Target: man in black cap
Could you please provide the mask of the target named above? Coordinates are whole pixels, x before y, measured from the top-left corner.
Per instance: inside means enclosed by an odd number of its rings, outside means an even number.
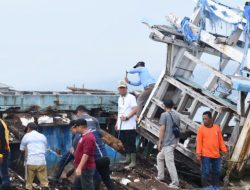
[[[145,104],[153,89],[154,88],[155,80],[145,67],[145,63],[141,61],[142,62],[138,62],[131,70],[127,70],[127,73],[131,74],[135,74],[137,73],[139,77],[139,80],[135,82],[128,80],[128,79],[126,75],[125,81],[129,84],[134,86],[138,86],[142,85],[144,88],[144,90],[137,99],[138,109],[137,115],[139,116],[143,109],[143,107]]]
[[[96,140],[94,135],[88,127],[87,125],[87,121],[84,119],[78,119],[75,124],[78,132],[82,135],[82,136],[77,146],[74,157],[74,162],[76,177],[74,183],[74,188],[72,189],[78,189],[78,182],[80,178],[81,184],[81,189],[95,190],[94,189],[94,185],[93,178],[95,171],[96,167],[95,158],[96,144]]]

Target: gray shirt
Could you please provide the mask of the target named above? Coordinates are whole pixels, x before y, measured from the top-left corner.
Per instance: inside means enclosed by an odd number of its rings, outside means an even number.
[[[165,112],[161,114],[160,121],[160,125],[164,125],[165,127],[165,131],[163,140],[162,144],[164,148],[164,146],[177,145],[179,141],[179,140],[177,137],[176,139],[173,133],[173,128],[172,130],[173,123],[170,114],[171,114],[175,123],[180,127],[180,120],[179,116],[175,113],[171,111],[172,112]]]
[[[100,126],[98,120],[96,118],[89,115],[87,114],[83,114],[85,115],[82,115],[78,118],[85,119],[87,122],[87,126],[89,127],[93,127],[97,129],[98,130],[100,130]]]

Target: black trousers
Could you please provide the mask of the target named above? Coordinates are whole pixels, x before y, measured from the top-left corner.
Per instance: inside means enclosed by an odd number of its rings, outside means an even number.
[[[110,176],[110,159],[107,157],[103,157],[95,161],[96,163],[96,169],[100,175],[102,179],[103,183],[104,183],[108,190],[115,190],[115,188],[114,184],[111,179]],[[97,190],[97,188],[95,189]],[[98,182],[97,183],[98,185]]]
[[[120,139],[122,142],[124,146],[125,150],[125,151],[127,154],[136,153],[136,131],[134,130],[121,130],[120,133]]]
[[[95,190],[99,190],[100,188],[101,180],[102,180],[105,185],[106,186],[108,190],[114,190],[116,189],[115,186],[110,177],[110,159],[107,157],[103,157],[95,161],[96,163],[96,169],[100,176],[96,177],[98,176],[93,177],[94,182],[94,186]],[[81,182],[80,177],[76,177],[76,178],[73,184],[73,190],[82,190],[81,186]],[[101,176],[101,179],[100,178]]]

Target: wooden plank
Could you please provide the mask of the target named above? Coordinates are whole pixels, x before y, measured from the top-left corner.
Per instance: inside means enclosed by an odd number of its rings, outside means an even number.
[[[193,160],[194,162],[198,164],[198,162],[196,157],[196,153],[193,152],[186,148],[185,148],[183,144],[179,143],[176,149],[184,155]]]
[[[241,29],[237,28],[236,30],[232,32],[232,33],[227,40],[226,43],[231,46],[235,46],[240,38],[240,36],[241,36],[243,31]]]
[[[212,111],[212,120],[215,121],[218,115],[218,112],[214,111]]]
[[[219,124],[222,131],[223,131],[225,127],[228,127],[229,121],[230,121],[232,117],[232,113],[228,112],[227,112],[220,114],[215,120],[214,119],[215,123]]]
[[[218,104],[212,101],[201,94],[195,91],[191,88],[178,81],[173,78],[165,76],[164,80],[168,81],[170,83],[180,89],[184,92],[187,93],[195,99],[196,99],[203,104],[212,109],[217,111],[217,112],[221,113],[227,109],[226,107]]]
[[[228,45],[221,44],[217,44],[215,43],[216,37],[213,35],[209,33],[204,30],[201,30],[200,35],[200,41],[204,42],[205,43],[222,53],[226,55],[237,62],[241,62],[244,56],[243,52],[236,48]],[[168,21],[172,24],[179,28],[182,20],[181,18],[176,16],[172,14],[170,14],[167,18]],[[190,24],[190,28],[191,26],[192,30],[196,30],[197,32],[201,29],[191,23]]]
[[[190,97],[187,93],[183,93],[182,97],[176,110],[177,112],[181,112],[184,111],[186,105]]]
[[[177,80],[180,81],[196,90],[197,91],[201,92],[204,95],[215,101],[221,103],[219,104],[223,105],[228,108],[235,112],[237,112],[237,106],[233,104],[233,103],[226,99],[221,98],[215,95],[209,91],[205,89],[196,83],[190,80],[181,78],[182,77],[178,77]]]
[[[241,172],[247,162],[247,158],[249,158],[250,154],[250,114],[249,112],[246,120],[242,129],[235,147],[232,155],[231,160],[232,161],[237,163],[236,167],[236,171]]]
[[[197,111],[200,106],[200,104],[198,100],[196,99],[194,99],[189,109],[190,114],[189,117],[191,119],[193,119]]]
[[[239,93],[239,96],[237,104],[237,113],[241,116],[245,117],[246,113],[245,112],[245,102],[247,95],[247,93],[243,92],[239,91],[241,92],[237,92]]]
[[[220,56],[220,52],[219,52],[212,48],[207,46],[203,47],[202,46],[198,46],[188,45],[184,40],[180,39],[174,39],[168,36],[166,36],[163,38],[158,37],[155,33],[151,33],[150,36],[151,39],[155,41],[164,43],[168,44],[172,44],[179,47],[185,48],[190,51],[196,51],[206,53],[217,56]],[[223,58],[226,58],[226,56],[223,56]]]
[[[138,120],[138,124],[140,123],[144,115],[146,110],[150,104],[150,102],[152,98],[155,94],[159,87],[165,75],[165,71],[162,71],[161,75],[160,73],[160,76],[157,81],[147,101],[140,115]]]
[[[169,85],[166,81],[162,80],[162,82],[159,87],[159,89],[156,94],[155,97],[161,100],[165,95],[168,87]],[[147,115],[148,118],[152,118],[155,114],[157,110],[157,106],[154,104],[152,104],[149,109]],[[163,77],[165,76],[164,74]],[[151,99],[152,101],[152,98]]]
[[[208,79],[204,85],[205,88],[209,90],[213,90],[213,89],[216,85],[218,82],[218,77],[213,73],[212,72]],[[220,67],[222,73],[228,63],[229,61],[229,59],[224,59],[221,64]]]
[[[197,130],[199,126],[199,124],[193,121],[187,117],[187,116],[180,113],[175,110],[171,110],[174,112],[178,115],[179,115],[181,122],[182,122],[186,125],[188,125],[188,129],[195,133],[196,133]],[[154,103],[158,106],[163,109],[165,109],[165,108],[162,101],[159,100],[155,98],[153,98],[152,101]]]
[[[232,47],[228,45],[221,44],[217,44],[214,42],[216,38],[216,37],[209,33],[203,30],[202,29],[200,36],[200,40],[207,44],[216,49],[220,52],[226,55],[237,62],[241,62],[244,56],[243,52],[236,48]]]
[[[167,57],[166,68],[166,72],[165,72],[169,77],[171,74],[173,62],[174,50],[174,45],[172,44],[168,44],[167,47]]]
[[[210,71],[215,75],[220,78],[220,79],[224,81],[230,85],[232,85],[232,83],[231,79],[223,74],[219,71],[213,67],[197,58],[188,52],[186,52],[185,51],[184,56],[191,60],[195,63],[200,65],[204,67]]]
[[[149,37],[153,40],[155,41],[169,44],[170,43],[174,45],[179,47],[184,48],[190,51],[194,51],[211,54],[211,55],[220,56],[221,53],[218,51],[203,43],[202,45],[195,46],[191,44],[192,45],[187,44],[184,40],[185,39],[177,39],[170,36],[168,36],[174,33],[172,33],[173,28],[171,28],[171,30],[166,26],[167,27],[166,32],[167,32],[164,37],[162,36],[158,36],[152,31]],[[225,55],[221,56],[225,59],[229,58]],[[183,37],[183,36],[180,32],[179,34]],[[170,34],[168,35],[167,34],[168,32]],[[164,35],[163,33],[160,34]],[[175,31],[177,32],[176,29]],[[159,28],[158,30],[160,30]],[[155,29],[156,31],[156,28]]]
[[[141,124],[141,127],[137,129],[137,132],[144,137],[151,141],[152,143],[157,144],[159,136],[159,133],[155,135],[152,133],[148,133],[150,132],[146,129],[145,124],[146,122],[143,120]],[[196,154],[188,149],[184,147],[184,145],[180,143],[178,143],[178,145],[176,149],[181,153],[191,159],[196,163],[197,163]]]
[[[191,21],[189,21],[195,25],[198,25],[199,21],[200,23],[201,13],[201,8],[197,8],[197,10],[196,8],[191,17]]]

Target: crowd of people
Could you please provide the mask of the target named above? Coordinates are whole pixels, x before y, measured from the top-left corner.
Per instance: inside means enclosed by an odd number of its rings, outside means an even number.
[[[116,188],[110,176],[110,160],[107,154],[106,148],[102,139],[102,133],[97,119],[89,115],[87,108],[81,104],[76,110],[76,115],[77,119],[71,121],[70,124],[72,135],[72,146],[61,158],[58,164],[56,173],[52,176],[51,180],[59,180],[66,165],[72,161],[75,169],[75,178],[72,189],[77,190],[85,189],[92,190],[99,190],[102,180],[108,190],[114,190]],[[127,77],[123,80],[119,81],[117,87],[120,95],[118,101],[118,115],[117,122],[115,126],[118,136],[124,145],[126,157],[121,163],[126,164],[125,169],[131,169],[136,167],[136,134],[137,117],[141,112],[146,101],[154,86],[154,80],[145,67],[145,62],[138,62],[133,69],[126,73],[138,73],[140,80],[137,82],[130,82]],[[219,181],[221,169],[221,162],[220,153],[227,154],[227,149],[224,143],[220,126],[213,123],[211,111],[203,112],[203,123],[199,128],[197,134],[197,143],[196,148],[197,158],[201,163],[201,176],[203,188],[212,185],[213,190],[219,189]],[[157,147],[159,151],[157,158],[157,167],[158,173],[155,180],[162,181],[165,179],[165,164],[171,177],[171,182],[168,186],[176,189],[180,188],[180,184],[177,171],[174,160],[174,152],[179,142],[179,138],[180,118],[178,113],[173,110],[174,106],[173,100],[164,100],[165,110],[161,115],[159,123],[160,127],[159,140]],[[48,179],[45,154],[48,146],[46,137],[37,131],[38,127],[36,123],[29,123],[26,128],[26,133],[22,139],[20,146],[21,154],[25,154],[25,170],[26,190],[32,190],[32,186],[35,176],[40,181],[40,185],[43,190],[49,189],[49,183]],[[10,150],[9,141],[9,132],[6,123],[0,119],[0,164],[2,189],[9,189],[11,184],[8,172],[8,162]],[[133,95],[128,92],[128,84],[135,85],[143,85],[145,90],[137,100]],[[213,171],[211,174],[211,167]]]

